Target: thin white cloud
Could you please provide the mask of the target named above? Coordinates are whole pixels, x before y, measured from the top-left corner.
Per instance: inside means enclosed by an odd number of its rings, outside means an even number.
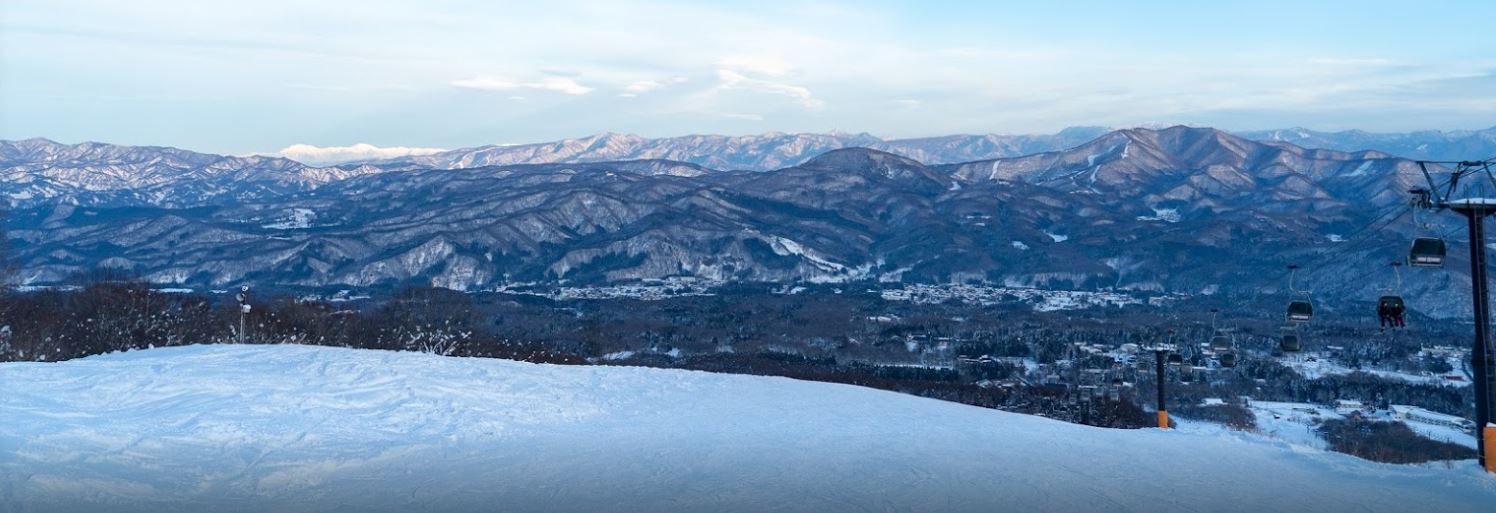
[[[746,90],[790,97],[799,104],[809,109],[816,110],[824,108],[825,102],[813,96],[809,88],[762,79],[748,77],[734,70],[720,69],[715,72],[718,79],[717,90]]]
[[[740,120],[761,121],[764,119],[762,115],[751,113],[722,113],[721,115],[723,118]]]
[[[441,148],[401,147],[379,147],[364,143],[360,143],[348,146],[338,146],[322,147],[305,144],[294,144],[267,155],[287,158],[311,165],[327,165],[366,160],[392,158],[413,155],[425,155],[446,151]]]
[[[1348,58],[1326,57],[1308,59],[1308,63],[1313,64],[1343,66],[1358,67],[1383,67],[1397,64],[1390,59],[1380,58]]]
[[[663,86],[663,84],[654,80],[639,80],[630,83],[624,87],[624,90],[636,94],[651,91],[659,88]]]
[[[781,58],[769,56],[732,56],[720,60],[718,64],[723,68],[742,70],[747,72],[778,77],[787,74],[794,68],[789,62]]]
[[[369,9],[348,1],[142,2],[91,2],[88,9],[68,8],[66,2],[26,2],[6,11],[8,25],[44,28],[5,34],[32,52],[6,63],[8,91],[44,91],[29,102],[2,102],[0,136],[29,137],[40,131],[61,138],[149,139],[225,152],[275,148],[335,133],[345,141],[395,141],[440,132],[529,141],[598,131],[600,127],[659,134],[728,130],[743,125],[723,113],[763,113],[763,130],[812,131],[837,126],[895,136],[959,132],[1043,133],[1076,124],[1124,126],[1155,118],[1240,129],[1299,125],[1397,131],[1420,128],[1485,128],[1496,105],[1489,81],[1429,82],[1496,67],[1478,32],[1440,32],[1437,25],[1408,22],[1472,14],[1470,5],[1425,6],[1397,17],[1323,26],[1327,31],[1260,31],[1261,22],[1281,22],[1270,9],[1250,11],[1247,19],[1181,45],[1167,37],[1136,37],[1169,32],[1186,18],[1147,16],[1127,7],[1057,10],[1051,15],[1015,18],[1012,9],[975,3],[957,19],[940,9],[918,10],[838,0],[743,7],[740,3],[566,0],[530,5],[501,2],[474,3],[461,9],[435,9],[416,3],[392,3]],[[219,131],[181,120],[198,100],[240,122]],[[608,97],[611,109],[587,102],[562,102],[537,119],[531,106],[562,96],[567,99]],[[990,30],[994,19],[1028,24],[1020,30]],[[140,126],[139,112],[160,113],[166,122]],[[489,91],[486,103],[446,91]],[[266,131],[289,116],[304,122]],[[59,63],[69,70],[68,80],[56,80]],[[670,77],[690,77],[685,86],[673,85]],[[130,74],[116,70],[125,61],[133,63]]]
[[[659,90],[666,87],[686,82],[688,78],[678,76],[660,80],[652,79],[633,80],[621,87],[624,92],[617,95],[618,97],[627,98],[637,97],[641,94]]]
[[[450,81],[450,85],[458,88],[491,91],[510,91],[522,89],[528,89],[554,91],[572,95],[584,95],[589,93],[594,89],[579,83],[572,78],[557,76],[549,76],[533,81],[517,81],[500,78],[477,77]]]

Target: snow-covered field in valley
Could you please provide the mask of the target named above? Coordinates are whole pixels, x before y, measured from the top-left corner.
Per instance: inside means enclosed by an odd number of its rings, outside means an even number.
[[[928,511],[1201,512],[1496,512],[1496,479],[1477,470],[1472,461],[1411,467],[1379,464],[1265,437],[1225,432],[1100,429],[851,386],[661,369],[539,365],[497,360],[448,358],[420,354],[296,346],[193,346],[115,354],[57,363],[0,363],[0,509],[7,511],[349,511],[644,511],[757,512]]]

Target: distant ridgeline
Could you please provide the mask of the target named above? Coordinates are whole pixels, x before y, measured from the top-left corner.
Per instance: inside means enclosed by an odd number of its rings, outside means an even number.
[[[57,143],[38,139],[0,143],[0,191],[14,203],[9,229],[21,283],[62,284],[100,267],[120,269],[162,285],[214,289],[250,283],[260,286],[386,288],[414,282],[459,290],[491,290],[523,284],[599,285],[670,279],[710,283],[971,283],[991,286],[1265,296],[1286,294],[1285,263],[1301,263],[1300,285],[1328,303],[1371,300],[1396,283],[1385,263],[1404,256],[1417,230],[1407,210],[1407,188],[1423,183],[1412,161],[1385,152],[1308,149],[1286,141],[1322,146],[1375,144],[1403,150],[1407,141],[1426,140],[1413,158],[1491,139],[1491,132],[1409,134],[1400,139],[1361,133],[1263,132],[1244,137],[1206,128],[1175,127],[1164,129],[1073,129],[1050,136],[964,136],[895,140],[862,135],[773,134],[740,138],[708,136],[649,139],[614,134],[538,145],[489,147],[317,168],[282,158],[208,155],[170,148]],[[1412,310],[1438,316],[1466,316],[1463,250],[1454,246],[1446,268],[1404,273],[1402,288]],[[1456,219],[1424,218],[1436,232]]]

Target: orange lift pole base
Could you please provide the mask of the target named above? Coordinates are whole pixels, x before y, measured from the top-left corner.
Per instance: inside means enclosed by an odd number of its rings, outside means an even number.
[[[1168,412],[1160,409],[1157,413],[1159,427],[1163,429],[1168,429],[1170,426],[1169,417]],[[1487,427],[1487,432],[1488,440],[1492,437],[1496,437],[1496,428]],[[1489,457],[1487,461],[1491,461]]]
[[[1485,469],[1489,472],[1496,473],[1496,425],[1488,424],[1483,429],[1483,434],[1485,453]]]

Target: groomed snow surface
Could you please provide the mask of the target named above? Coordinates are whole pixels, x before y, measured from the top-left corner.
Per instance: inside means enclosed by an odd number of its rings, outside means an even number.
[[[7,511],[345,511],[349,512],[480,511],[798,512],[889,511],[972,512],[1033,511],[1094,512],[1496,512],[1496,481],[1467,462],[1421,466],[1385,465],[1246,434],[1094,428],[863,388],[783,379],[644,368],[562,366],[321,347],[224,345],[154,349],[61,362],[0,364],[0,509]]]

